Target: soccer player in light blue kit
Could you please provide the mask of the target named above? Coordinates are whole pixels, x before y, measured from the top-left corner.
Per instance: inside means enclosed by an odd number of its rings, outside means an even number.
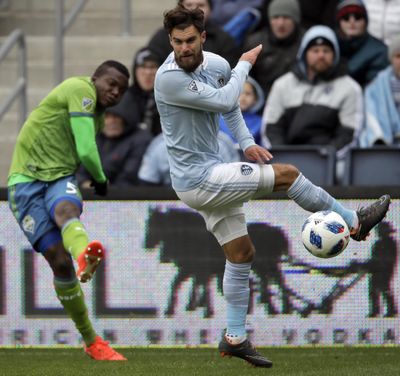
[[[261,50],[261,45],[243,54],[235,68],[231,70],[226,60],[215,54],[203,51],[202,47],[206,37],[203,14],[200,9],[188,9],[178,6],[164,14],[164,27],[168,32],[173,51],[156,73],[155,98],[161,118],[162,129],[166,142],[171,170],[172,185],[179,198],[189,206],[197,210],[204,217],[208,231],[213,233],[225,253],[226,261],[223,285],[223,291],[227,304],[227,329],[219,345],[221,355],[237,356],[258,367],[272,367],[272,362],[256,351],[246,336],[245,322],[249,300],[249,275],[255,250],[247,231],[243,207],[245,201],[277,191],[287,190],[287,195],[307,211],[333,210],[343,217],[351,230],[351,237],[358,241],[365,239],[372,228],[384,218],[390,203],[390,197],[385,195],[371,205],[356,211],[346,209],[325,191],[313,184],[291,164],[267,164],[273,157],[269,151],[256,145],[244,122],[238,103],[240,92],[251,68]],[[219,155],[217,137],[221,113],[248,160],[256,163],[223,163]]]

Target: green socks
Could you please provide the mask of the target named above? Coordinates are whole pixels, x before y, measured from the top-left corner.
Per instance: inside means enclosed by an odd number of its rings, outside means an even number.
[[[76,260],[80,254],[84,251],[89,242],[88,235],[83,225],[78,218],[74,218],[65,223],[61,230],[63,242],[65,248],[72,256]]]
[[[65,282],[65,281],[54,279],[54,285],[57,296],[66,311],[75,324],[83,339],[87,346],[93,343],[96,336],[97,335],[93,328],[88,316],[88,311],[84,299],[84,295],[80,285],[77,279]]]

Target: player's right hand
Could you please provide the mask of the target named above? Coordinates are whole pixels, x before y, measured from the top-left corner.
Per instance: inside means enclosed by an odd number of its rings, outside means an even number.
[[[105,182],[101,183],[97,182],[94,180],[93,179],[90,185],[90,186],[94,188],[95,195],[96,194],[100,196],[105,196],[107,195],[108,187],[108,181],[106,180]]]
[[[263,164],[270,161],[273,157],[273,155],[266,149],[265,148],[258,145],[253,145],[244,150],[244,154],[247,159],[251,161]]]
[[[256,61],[258,56],[262,49],[262,44],[259,44],[259,45],[252,49],[242,54],[242,55],[239,60],[240,61],[247,61],[254,65]]]

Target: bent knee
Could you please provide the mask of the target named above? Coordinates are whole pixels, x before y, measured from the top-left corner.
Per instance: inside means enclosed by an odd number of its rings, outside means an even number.
[[[245,263],[252,262],[254,258],[255,254],[255,248],[247,234],[246,236],[236,239],[224,245],[223,248],[226,256],[229,261],[233,263]]]
[[[242,250],[242,251],[237,254],[237,263],[245,263],[252,262],[254,258],[255,254],[255,249],[253,245],[252,245],[247,248]]]
[[[78,218],[80,215],[80,209],[76,204],[69,201],[62,201],[56,205],[54,212],[55,221],[57,224],[60,229],[68,220],[69,220],[73,218]]]
[[[248,263],[253,261],[255,254],[255,249],[253,248],[248,248],[250,249],[242,250],[230,256],[228,260],[233,263],[241,264],[242,263]]]
[[[300,171],[294,165],[288,164],[271,164],[274,170],[275,176],[275,180],[274,191],[279,191],[286,190],[290,187],[300,174]]]

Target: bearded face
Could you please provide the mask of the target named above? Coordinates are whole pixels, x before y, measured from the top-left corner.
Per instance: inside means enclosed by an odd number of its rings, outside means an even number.
[[[334,52],[330,46],[324,45],[317,45],[309,48],[306,53],[307,70],[314,76],[320,74],[322,74],[328,71],[332,68],[334,61]]]
[[[171,31],[170,38],[170,42],[174,50],[175,60],[179,67],[188,72],[192,72],[203,62],[203,45],[205,41],[205,32],[201,33],[192,25],[182,30],[176,28]]]

